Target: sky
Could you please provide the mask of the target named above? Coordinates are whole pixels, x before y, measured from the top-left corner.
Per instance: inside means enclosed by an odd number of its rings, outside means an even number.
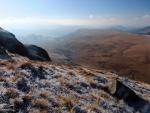
[[[0,0],[0,26],[5,28],[10,27],[27,27],[32,26],[36,27],[45,26],[47,27],[52,26],[106,26],[118,25],[133,26],[145,26],[150,25],[150,0]]]

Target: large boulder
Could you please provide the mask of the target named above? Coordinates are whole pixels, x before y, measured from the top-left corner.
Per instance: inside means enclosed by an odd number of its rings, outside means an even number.
[[[32,60],[47,61],[51,61],[51,60],[47,52],[43,49],[39,47],[33,45],[29,45],[27,46],[22,43],[18,40],[16,39],[15,35],[1,28],[0,28],[0,51],[3,51],[1,52],[0,53],[0,58],[3,59],[1,58],[2,54],[1,53],[5,54],[3,53],[5,53],[4,50],[6,51],[6,50],[10,52],[11,53],[18,54],[22,56],[27,57]],[[3,47],[3,50],[1,50],[2,49]],[[5,55],[7,56],[6,53]]]
[[[43,49],[37,46],[33,45],[26,45],[27,52],[28,54],[27,55],[31,60],[35,60],[46,61],[46,60],[51,61],[51,60],[47,52]]]

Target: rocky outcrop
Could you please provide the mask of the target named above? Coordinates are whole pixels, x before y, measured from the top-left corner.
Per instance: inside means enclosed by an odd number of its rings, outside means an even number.
[[[150,85],[136,81],[119,77],[116,74],[110,73],[106,71],[89,69],[77,66],[73,66],[53,64],[48,63],[44,62],[31,61],[25,57],[17,56],[12,55],[12,59],[4,60],[0,60],[0,113],[65,113],[69,112],[74,113],[149,113],[150,105]]]
[[[12,53],[15,53],[20,55],[25,56],[27,55],[27,51],[24,45],[15,38],[15,37],[16,36],[11,33],[5,30],[4,31],[1,27],[0,32],[0,46]]]
[[[150,111],[150,102],[144,99],[140,96],[135,93],[134,90],[131,89],[126,85],[122,82],[118,80],[117,79],[116,86],[116,90],[114,94],[114,96],[118,98],[119,100],[123,99],[125,103],[132,107],[137,112],[139,111],[141,113],[149,113]]]
[[[0,50],[2,51],[6,50],[12,53],[19,54],[19,55],[27,57],[32,60],[48,61],[52,61],[51,60],[47,52],[43,49],[39,47],[33,45],[29,45],[27,46],[23,44],[19,41],[16,39],[15,35],[14,35],[11,33],[1,28],[0,29],[0,48],[4,50]],[[6,58],[8,57],[2,56],[0,54],[1,58]],[[5,55],[7,56],[6,53]]]
[[[27,56],[32,60],[37,60],[37,59],[41,61],[47,61],[45,60],[50,61],[51,61],[51,60],[47,52],[45,52],[47,51],[37,46],[33,45],[27,45],[25,46],[27,50]]]

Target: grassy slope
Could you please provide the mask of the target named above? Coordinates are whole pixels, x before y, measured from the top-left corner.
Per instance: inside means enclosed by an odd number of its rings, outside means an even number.
[[[116,72],[120,75],[127,76],[131,78],[149,83],[150,83],[150,75],[149,77],[150,69],[150,38],[145,36],[127,33],[113,31],[99,30],[80,30],[70,35],[69,35],[61,42],[62,46],[58,46],[60,52],[61,51],[65,51],[64,55],[68,56],[67,52],[69,53],[71,50],[72,54],[73,55],[69,55],[70,59],[76,64],[82,65],[98,69],[106,69],[111,70]]]

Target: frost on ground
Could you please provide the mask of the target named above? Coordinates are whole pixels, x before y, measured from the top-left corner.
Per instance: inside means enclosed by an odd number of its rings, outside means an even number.
[[[126,79],[117,76],[117,75],[104,71],[100,70],[86,69],[87,68],[65,65],[61,65],[43,62],[32,61],[26,58],[18,56],[14,56],[12,59],[4,60],[0,60],[0,113],[149,113],[150,107],[150,85],[139,82]]]

